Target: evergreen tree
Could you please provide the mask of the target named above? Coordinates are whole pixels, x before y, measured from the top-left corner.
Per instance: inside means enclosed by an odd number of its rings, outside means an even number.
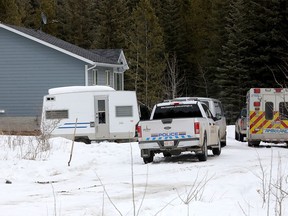
[[[192,43],[192,38],[191,36],[193,32],[191,22],[191,2],[186,0],[164,0],[162,1],[153,1],[156,13],[159,19],[160,24],[164,31],[164,35],[165,51],[167,55],[167,59],[174,59],[176,56],[177,62],[177,69],[178,73],[182,75],[182,77],[186,77],[183,82],[183,92],[178,92],[179,96],[183,95],[190,95],[193,90],[190,85],[192,78],[194,75],[193,65],[191,63],[191,57],[193,56]],[[167,69],[165,78],[168,79],[169,72]]]
[[[66,0],[60,3],[59,2],[58,10],[57,14],[58,14],[57,20],[59,20],[58,31],[58,37],[59,37],[71,43],[87,49],[91,48],[92,45],[95,38],[95,33],[93,12],[95,11],[95,0],[84,0],[80,1],[70,0]]]
[[[101,48],[105,49],[110,48],[125,48],[125,45],[127,37],[127,27],[130,23],[129,18],[129,9],[127,5],[127,0],[98,0],[97,3],[95,13],[95,35],[94,46],[97,48]]]
[[[20,9],[17,4],[16,0],[0,0],[0,21],[4,23],[16,25],[20,25],[21,23],[21,13]]]
[[[250,21],[254,24],[252,29],[251,27],[249,36],[252,42],[251,50],[246,59],[251,69],[250,78],[253,82],[252,85],[257,87],[279,87],[276,81],[284,85],[286,81],[280,68],[284,67],[283,59],[287,49],[287,29],[288,25],[287,20],[287,15],[285,19],[285,12],[287,9],[285,5],[283,5],[283,0],[267,1],[250,1],[250,7],[253,11],[249,17]]]
[[[248,48],[247,41],[247,27],[249,30],[249,24],[245,22],[245,18],[247,14],[245,0],[236,0],[230,4],[229,16],[226,17],[227,21],[226,29],[227,33],[227,42],[223,47],[222,54],[222,58],[220,59],[221,65],[218,69],[218,73],[216,76],[216,81],[220,86],[219,98],[222,102],[225,108],[228,121],[228,123],[233,123],[239,111],[245,102],[245,97],[247,89],[248,75],[248,68],[245,64],[245,60],[246,56],[250,49]]]
[[[156,103],[163,99],[163,73],[165,69],[164,52],[163,32],[161,27],[149,0],[141,0],[132,14],[132,21],[131,28],[129,31],[129,48],[126,53],[127,54],[127,58],[130,64],[130,70],[126,73],[128,81],[131,85],[125,85],[129,88],[137,91],[138,100],[139,100],[150,108]]]

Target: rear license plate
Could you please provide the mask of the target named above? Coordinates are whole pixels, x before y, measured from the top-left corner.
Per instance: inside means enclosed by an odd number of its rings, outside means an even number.
[[[174,146],[174,141],[164,141],[164,145],[165,147],[169,147]]]

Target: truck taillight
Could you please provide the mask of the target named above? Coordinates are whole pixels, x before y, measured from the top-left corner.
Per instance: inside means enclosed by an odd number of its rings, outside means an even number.
[[[141,138],[142,136],[142,131],[141,126],[137,126],[137,130],[138,136],[139,137]]]
[[[196,134],[200,134],[200,123],[198,122],[194,122],[194,133]]]
[[[260,88],[256,88],[254,89],[254,93],[260,94],[259,93],[261,92]]]

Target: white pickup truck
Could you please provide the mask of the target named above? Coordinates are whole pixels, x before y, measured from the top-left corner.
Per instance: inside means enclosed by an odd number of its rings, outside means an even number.
[[[195,152],[200,162],[201,161],[207,161],[208,149],[212,150],[214,155],[221,155],[221,147],[219,127],[215,123],[214,118],[206,104],[196,101],[173,101],[171,102],[165,102],[157,104],[154,107],[151,114],[150,120],[139,122],[137,128],[139,146],[141,150],[141,156],[146,164],[153,162],[154,155],[157,153],[163,153],[164,157],[169,157],[173,155],[178,155],[185,151]]]

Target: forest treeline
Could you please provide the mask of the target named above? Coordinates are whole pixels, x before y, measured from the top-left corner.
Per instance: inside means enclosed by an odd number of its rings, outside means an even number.
[[[130,68],[125,74],[125,89],[137,91],[138,100],[150,107],[164,99],[183,96],[201,96],[218,98],[222,101],[229,123],[233,123],[237,114],[245,103],[245,98],[247,90],[252,87],[286,87],[288,71],[288,4],[287,0],[142,0],[0,0],[0,22],[16,25],[43,31],[74,44],[87,49],[123,49]],[[47,16],[47,21],[45,25],[41,21],[41,14]]]

